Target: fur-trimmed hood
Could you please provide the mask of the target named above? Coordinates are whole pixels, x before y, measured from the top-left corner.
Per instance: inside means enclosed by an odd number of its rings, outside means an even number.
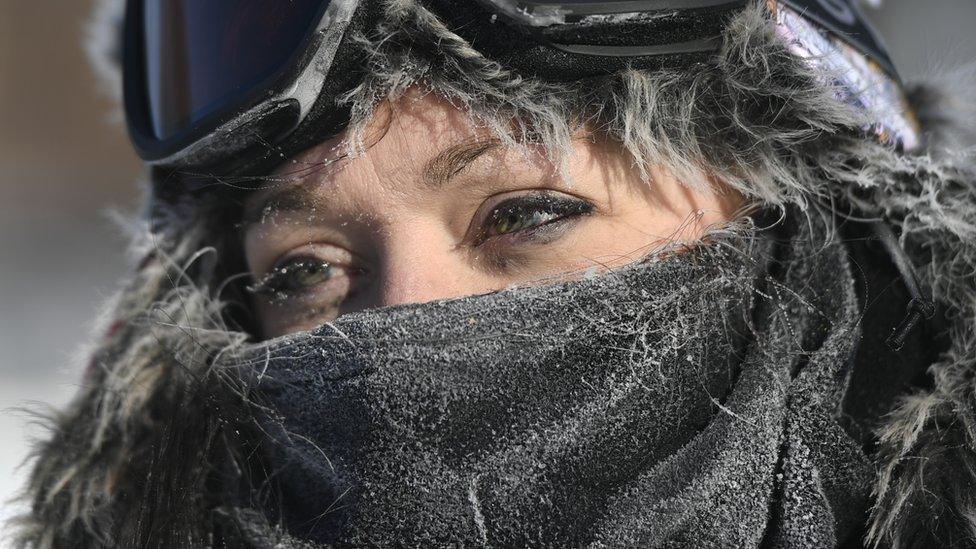
[[[760,9],[749,9],[730,22],[720,56],[695,70],[622,71],[581,88],[526,79],[482,57],[415,0],[387,0],[378,27],[357,38],[370,60],[363,81],[343,99],[351,107],[354,138],[378,102],[418,85],[448,98],[502,138],[518,144],[527,134],[557,157],[566,154],[572,131],[585,124],[621,142],[640,167],[659,163],[693,186],[717,177],[760,205],[814,212],[814,204],[886,219],[914,264],[925,289],[944,310],[949,346],[928,369],[928,383],[904,395],[878,428],[875,456],[878,471],[867,541],[877,547],[976,546],[976,172],[972,102],[947,92],[975,89],[972,82],[951,82],[946,86],[921,85],[910,95],[926,136],[923,150],[906,156],[859,133],[859,116],[839,101],[821,73],[789,53]],[[260,411],[235,373],[215,366],[217,357],[247,342],[247,336],[235,320],[235,297],[224,291],[232,245],[221,237],[233,214],[215,198],[150,204],[131,247],[137,264],[127,286],[112,299],[112,314],[78,395],[66,409],[49,414],[49,438],[38,442],[26,494],[33,512],[17,519],[18,542],[25,546],[201,546],[229,536],[220,519],[227,488],[267,476],[248,458],[264,440],[254,417]],[[117,31],[121,2],[108,2],[101,8],[96,57],[109,75],[117,54]],[[286,536],[270,525],[265,532]],[[438,48],[410,47],[436,43]]]

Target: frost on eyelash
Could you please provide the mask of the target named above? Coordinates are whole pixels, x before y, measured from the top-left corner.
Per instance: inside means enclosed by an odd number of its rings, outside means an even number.
[[[283,266],[274,268],[264,275],[254,284],[247,286],[246,289],[250,294],[261,295],[274,298],[276,300],[282,300],[286,299],[292,295],[290,292],[276,288],[274,284],[295,271],[313,266],[325,269],[329,271],[327,280],[332,278],[333,265],[324,261],[314,261],[302,260],[287,264]]]

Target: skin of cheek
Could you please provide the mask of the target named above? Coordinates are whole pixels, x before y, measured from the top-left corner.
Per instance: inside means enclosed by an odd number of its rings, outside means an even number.
[[[298,331],[311,329],[319,325],[331,316],[335,316],[333,312],[341,306],[341,300],[333,300],[327,303],[313,303],[303,308],[297,315],[291,310],[286,314],[281,314],[274,308],[283,306],[266,299],[260,299],[256,306],[258,314],[261,319],[262,334],[266,337],[274,337]]]

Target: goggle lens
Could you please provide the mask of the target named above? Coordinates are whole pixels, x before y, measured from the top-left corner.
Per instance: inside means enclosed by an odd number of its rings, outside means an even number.
[[[324,10],[330,4],[327,0],[143,0],[141,16],[146,115],[156,139],[166,140],[191,128],[205,118],[226,109],[244,107],[251,93],[262,88],[285,67],[315,29]]]

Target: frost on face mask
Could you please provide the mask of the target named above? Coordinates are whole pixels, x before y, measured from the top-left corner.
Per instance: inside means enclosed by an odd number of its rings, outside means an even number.
[[[682,538],[723,546],[756,546],[765,534],[784,543],[830,545],[855,527],[847,510],[863,502],[869,492],[870,466],[856,443],[830,418],[843,393],[845,365],[856,337],[856,300],[841,249],[835,245],[815,255],[809,245],[824,228],[799,229],[790,249],[751,232],[718,237],[708,245],[648,260],[586,280],[348,315],[306,334],[284,337],[226,357],[254,377],[249,384],[269,410],[265,425],[274,442],[266,458],[282,497],[279,511],[288,532],[302,539],[341,544],[443,543],[661,546]],[[775,260],[796,260],[789,272],[775,272]],[[846,497],[822,496],[842,486]],[[780,440],[788,439],[786,456],[780,455]],[[767,528],[770,507],[778,511]]]

